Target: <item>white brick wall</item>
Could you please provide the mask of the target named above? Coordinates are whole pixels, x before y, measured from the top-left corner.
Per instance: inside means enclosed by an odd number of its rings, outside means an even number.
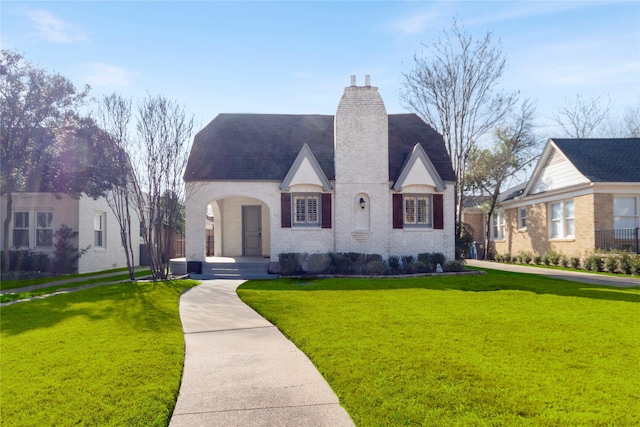
[[[261,203],[262,207],[263,229],[269,228],[269,235],[263,235],[263,255],[270,255],[271,261],[276,262],[281,252],[350,252],[377,253],[386,258],[390,255],[416,255],[422,252],[443,252],[449,259],[454,257],[454,183],[449,182],[444,193],[445,230],[393,230],[392,225],[392,193],[388,173],[388,118],[385,107],[376,87],[366,86],[351,86],[346,88],[337,110],[334,126],[336,179],[332,193],[332,228],[281,228],[279,182],[215,182],[187,183],[188,195],[186,204],[187,259],[201,261],[205,260],[205,212],[207,204],[215,200],[214,213],[222,218],[215,219],[216,255],[229,256],[241,255],[242,240],[241,205]],[[320,187],[306,185],[292,187],[291,192],[321,192]],[[365,210],[361,209],[359,200],[361,196],[366,202]]]

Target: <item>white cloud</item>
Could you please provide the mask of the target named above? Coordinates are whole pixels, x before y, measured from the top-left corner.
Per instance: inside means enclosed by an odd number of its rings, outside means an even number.
[[[410,17],[395,21],[389,24],[387,28],[390,32],[399,33],[405,35],[410,35],[422,33],[435,23],[437,26],[441,26],[440,14],[435,12],[427,12],[419,14]]]
[[[78,41],[84,41],[88,40],[88,34],[80,27],[64,21],[60,19],[52,13],[46,10],[33,10],[26,13],[33,23],[39,36],[48,41],[59,43],[70,43]]]
[[[95,87],[123,88],[129,86],[138,73],[122,67],[110,64],[95,62],[83,64],[84,78],[90,86]]]

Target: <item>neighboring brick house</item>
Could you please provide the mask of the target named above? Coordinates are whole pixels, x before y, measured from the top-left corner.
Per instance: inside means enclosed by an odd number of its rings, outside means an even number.
[[[549,139],[529,181],[523,186],[505,192],[500,203],[500,208],[492,217],[491,237],[494,253],[516,255],[523,250],[540,254],[549,251],[560,252],[568,256],[580,257],[596,249],[622,249],[638,251],[638,235],[640,204],[640,138],[609,139]]]
[[[32,191],[13,193],[12,214],[10,226],[9,245],[12,250],[26,250],[45,253],[53,259],[54,254],[55,232],[64,224],[79,234],[73,243],[79,249],[90,248],[78,261],[78,272],[82,273],[127,267],[125,254],[121,242],[119,225],[116,218],[104,197],[94,199],[86,195],[76,199],[64,194]],[[139,263],[139,221],[134,221],[132,231],[135,265]],[[1,197],[3,208],[0,213],[0,222],[5,220],[6,194]],[[0,226],[0,239],[2,239],[2,230]]]
[[[350,86],[346,88],[334,115],[220,114],[196,135],[185,174],[187,188],[186,211],[186,256],[188,261],[205,261],[205,210],[210,203],[214,210],[215,256],[264,256],[276,263],[281,252],[352,252],[381,254],[385,259],[391,255],[416,255],[422,252],[441,252],[451,259],[454,255],[454,197],[455,175],[441,135],[414,114],[387,114],[377,88],[370,85],[368,75],[364,86],[357,86],[353,75]]]

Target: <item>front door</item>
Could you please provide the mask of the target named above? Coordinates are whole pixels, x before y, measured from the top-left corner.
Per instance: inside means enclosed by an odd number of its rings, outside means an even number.
[[[261,206],[242,206],[243,220],[243,256],[262,256],[261,208]]]

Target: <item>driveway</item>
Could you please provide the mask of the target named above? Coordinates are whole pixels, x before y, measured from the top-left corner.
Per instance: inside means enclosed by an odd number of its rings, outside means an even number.
[[[559,270],[537,267],[515,264],[511,264],[477,260],[465,260],[468,266],[505,271],[541,275],[554,278],[567,280],[591,284],[612,286],[619,287],[640,287],[640,279],[618,276],[608,276],[584,272]]]

